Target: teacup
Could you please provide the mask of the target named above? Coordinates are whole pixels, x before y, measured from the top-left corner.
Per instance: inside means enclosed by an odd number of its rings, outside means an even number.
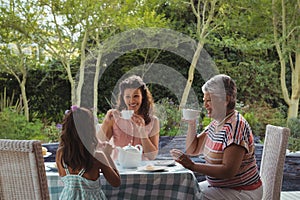
[[[199,116],[200,112],[199,110],[189,109],[182,109],[183,119],[187,120],[191,120],[195,119]]]
[[[123,119],[130,119],[132,116],[134,112],[134,110],[122,110],[121,113]]]

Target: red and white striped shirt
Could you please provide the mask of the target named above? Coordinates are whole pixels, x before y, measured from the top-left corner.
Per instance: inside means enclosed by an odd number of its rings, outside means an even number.
[[[257,188],[262,185],[260,178],[257,166],[256,164],[255,153],[254,139],[251,128],[248,123],[244,118],[239,112],[235,111],[233,115],[226,121],[219,131],[216,130],[218,123],[214,119],[204,131],[206,135],[206,141],[204,149],[204,154],[206,162],[212,164],[221,164],[222,162],[224,151],[226,148],[232,144],[240,145],[246,149],[246,154],[245,154],[238,172],[235,176],[229,179],[222,179],[206,176],[207,181],[209,182],[211,186],[218,187],[232,188],[235,189],[252,190]]]

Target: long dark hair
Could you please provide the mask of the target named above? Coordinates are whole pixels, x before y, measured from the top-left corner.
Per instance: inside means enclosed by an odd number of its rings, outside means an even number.
[[[141,91],[142,95],[142,102],[138,112],[139,115],[143,116],[146,125],[150,123],[151,119],[150,117],[152,114],[154,101],[153,103],[153,98],[149,90],[144,82],[140,76],[139,76],[134,75],[127,78],[120,83],[119,88],[119,92],[117,105],[117,109],[120,110],[127,109],[127,107],[125,103],[123,98],[125,89],[138,89]]]
[[[62,148],[62,160],[70,167],[74,170],[80,170],[83,168],[85,168],[87,172],[92,166],[95,161],[93,154],[97,145],[96,131],[94,121],[94,117],[93,113],[89,110],[85,108],[76,108],[67,112],[63,120],[61,136],[60,137],[60,148]]]

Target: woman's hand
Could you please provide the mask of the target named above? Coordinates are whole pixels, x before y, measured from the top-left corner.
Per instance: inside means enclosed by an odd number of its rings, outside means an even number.
[[[137,130],[136,132],[134,131],[134,136],[143,139],[141,138],[146,138],[150,137],[146,134],[145,127],[145,123],[144,119],[140,116],[136,114],[133,114],[131,119],[133,122],[134,130]]]
[[[144,127],[145,126],[145,122],[142,116],[135,114],[133,114],[131,119],[136,125],[140,127]]]
[[[105,120],[111,120],[115,119],[120,118],[120,112],[116,109],[111,109],[107,111],[105,118]]]
[[[112,109],[112,112],[111,110],[113,118],[116,119],[120,118],[121,116],[121,115],[120,111],[116,109]]]
[[[114,148],[111,144],[106,141],[102,142],[99,142],[98,145],[97,151],[101,151],[106,155],[111,155],[112,152]]]
[[[193,167],[195,163],[188,157],[190,156],[188,156],[180,150],[176,149],[172,149],[170,152],[170,153],[176,162],[180,163],[182,166],[188,169],[192,170],[192,166]]]
[[[101,128],[98,132],[97,135],[98,139],[102,141],[109,141],[111,139],[113,132],[113,126],[116,118],[115,116],[119,115],[119,111],[118,111],[115,109],[112,109],[108,110],[102,123]]]

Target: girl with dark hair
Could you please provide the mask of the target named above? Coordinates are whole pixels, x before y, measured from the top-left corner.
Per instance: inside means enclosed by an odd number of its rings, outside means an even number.
[[[122,147],[126,146],[129,144],[134,145],[141,144],[143,148],[143,159],[155,159],[158,152],[159,134],[160,127],[158,118],[153,113],[153,108],[154,102],[151,94],[143,80],[138,76],[134,75],[120,82],[119,89],[118,101],[115,109],[112,109],[107,112],[99,133],[99,139],[108,141],[112,139],[114,145]],[[133,110],[133,114],[130,120],[123,119],[120,112],[123,110]],[[114,155],[114,159],[118,156]]]
[[[99,144],[97,139],[93,113],[89,110],[85,108],[80,108],[76,106],[72,106],[70,111],[66,112],[63,122],[59,146],[56,155],[56,164],[60,175],[64,184],[64,188],[59,198],[63,200],[72,199],[107,199],[101,188],[100,181],[100,171],[110,184],[115,187],[120,186],[120,177],[118,172],[110,155],[112,151],[112,146],[106,142]]]

